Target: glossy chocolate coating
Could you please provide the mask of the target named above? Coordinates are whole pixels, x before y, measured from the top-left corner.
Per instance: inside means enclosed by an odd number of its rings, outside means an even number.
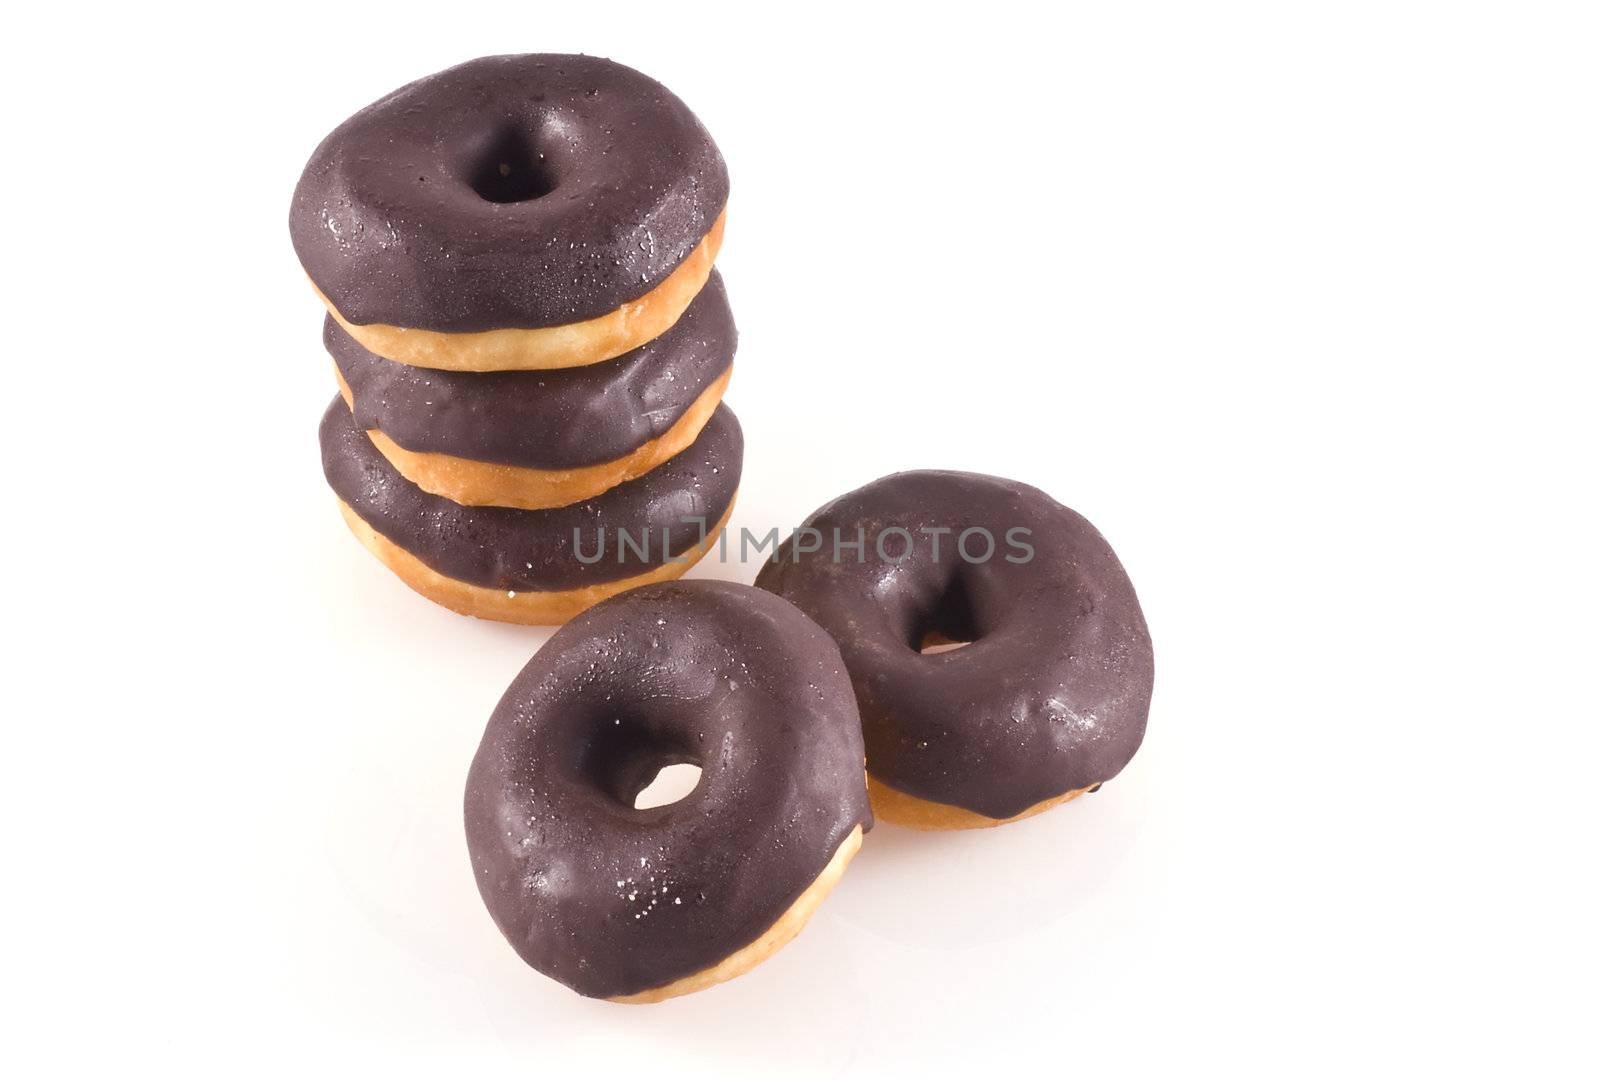
[[[657,82],[620,64],[588,55],[532,54],[480,58],[410,83],[357,112],[328,135],[312,154],[294,194],[289,223],[295,251],[314,282],[348,321],[452,332],[562,325],[600,316],[646,294],[676,268],[707,233],[727,202],[728,180],[724,162],[707,132],[685,105]]]
[[[463,506],[421,490],[401,476],[357,425],[341,397],[333,399],[320,428],[324,474],[336,494],[372,528],[441,574],[474,585],[517,592],[567,590],[641,574],[693,548],[720,520],[735,496],[741,472],[744,439],[737,421],[728,407],[720,405],[693,445],[652,471],[583,502],[545,510]],[[586,559],[603,551],[603,557],[586,565],[576,556],[575,531]],[[619,542],[618,528],[633,536],[634,547]],[[650,539],[642,554],[646,527]]]
[[[587,996],[617,997],[655,989],[707,968],[759,938],[817,877],[855,826],[871,827],[859,718],[836,643],[785,600],[729,582],[681,581],[633,589],[591,608],[561,628],[516,677],[492,715],[467,779],[465,827],[477,885],[494,920],[526,963]],[[665,765],[687,762],[703,769],[695,789],[677,804],[634,810],[635,798]]]
[[[806,520],[824,538],[820,552],[796,554],[812,538],[799,535],[767,561],[755,583],[792,601],[836,637],[853,679],[864,724],[869,770],[875,778],[908,794],[996,818],[1010,817],[1044,800],[1106,781],[1124,768],[1142,741],[1152,689],[1153,661],[1150,639],[1134,589],[1112,549],[1088,521],[1035,488],[1004,479],[970,473],[923,471],[893,474],[836,499]],[[959,537],[968,528],[987,529],[995,542],[993,557],[979,562],[987,548],[980,533],[969,536],[970,561],[960,556]],[[971,643],[956,650],[925,654],[919,648],[929,635]],[[833,530],[847,542],[865,536],[864,556],[846,548],[834,562]],[[1031,532],[1014,538],[1034,548],[1031,559],[1007,535],[1017,527]]]
[[[439,453],[473,460],[549,470],[576,468],[619,459],[665,433],[732,363],[737,335],[720,275],[715,274],[673,327],[661,336],[614,360],[580,367],[544,371],[456,372],[435,370],[390,361],[366,350],[329,315],[324,322],[324,343],[351,390],[357,423],[365,429],[378,429],[409,451]]]

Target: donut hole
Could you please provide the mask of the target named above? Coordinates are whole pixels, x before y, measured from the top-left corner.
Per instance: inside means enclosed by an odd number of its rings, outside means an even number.
[[[557,186],[554,170],[529,133],[519,128],[507,127],[497,131],[471,159],[467,172],[467,182],[474,192],[485,201],[504,204],[532,201],[549,194]]]
[[[966,581],[958,574],[947,582],[932,604],[915,613],[909,643],[910,647],[926,656],[953,651],[970,645],[982,636],[978,623],[972,598]]]
[[[699,783],[703,771],[699,765],[689,762],[681,762],[663,766],[649,783],[634,798],[634,809],[643,810],[672,805],[681,801],[693,792]]]
[[[694,751],[660,726],[639,718],[615,716],[598,722],[580,756],[579,769],[586,780],[629,809],[645,810],[674,804],[689,796],[698,785],[702,769]]]
[[[925,655],[932,655],[956,650],[971,645],[971,641],[953,641],[946,638],[937,631],[930,631],[924,635],[918,646],[918,651]]]

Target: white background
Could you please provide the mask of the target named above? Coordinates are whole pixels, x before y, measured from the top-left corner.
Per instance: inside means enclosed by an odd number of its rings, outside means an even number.
[[[6,49],[5,547],[9,553],[4,774],[4,1071],[20,1076],[139,1061],[170,1075],[273,1070],[423,1072],[482,1061],[511,1076],[695,1076],[1112,1075],[1360,1073],[1594,1075],[1596,931],[1596,380],[1600,235],[1600,42],[1590,4],[1398,2],[927,6],[523,3],[470,3],[14,9]],[[588,50],[656,75],[695,108],[720,143],[734,179],[724,270],[743,336],[731,401],[749,440],[738,526],[790,526],[825,499],[897,468],[954,466],[1036,483],[1101,526],[1141,592],[1157,649],[1157,688],[1145,749],[1103,792],[1030,822],[981,834],[924,836],[881,827],[799,940],[747,978],[651,1009],[586,1002],[523,966],[489,923],[469,874],[458,809],[466,765],[498,694],[547,634],[458,618],[409,594],[349,537],[320,478],[315,425],[333,390],[313,299],[287,242],[289,194],[313,145],[345,115],[405,81],[480,53]],[[750,581],[756,568],[733,563],[695,572]]]

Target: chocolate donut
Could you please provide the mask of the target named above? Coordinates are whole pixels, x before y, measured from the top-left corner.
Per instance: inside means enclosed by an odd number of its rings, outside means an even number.
[[[719,246],[729,183],[724,162],[707,132],[685,105],[658,83],[627,67],[598,57],[538,54],[480,58],[414,82],[369,105],[341,124],[314,150],[294,194],[289,223],[296,253],[332,314],[366,348],[393,361],[454,370],[499,370],[580,366],[620,355],[655,337],[673,323],[703,285]]]
[[[597,605],[558,631],[514,680],[490,718],[464,792],[466,834],[477,886],[494,921],[526,963],[584,995],[632,1002],[655,1001],[708,987],[750,969],[793,938],[841,873],[873,822],[864,783],[861,732],[851,688],[834,641],[790,604],[749,586],[699,580],[642,587]],[[679,802],[640,811],[634,801],[662,766],[688,762],[702,769],[696,788]]]
[[[579,504],[535,511],[496,507],[464,507],[406,482],[357,425],[341,399],[332,400],[320,428],[324,472],[354,533],[393,571],[423,596],[461,613],[505,621],[539,624],[558,623],[611,594],[642,584],[678,577],[710,548],[730,512],[741,473],[743,442],[739,425],[728,407],[720,405],[693,445],[655,470]]]
[[[761,570],[755,583],[792,601],[836,637],[854,684],[863,720],[873,807],[883,820],[925,828],[981,827],[1025,817],[1093,789],[1118,774],[1142,743],[1152,688],[1153,662],[1150,638],[1133,588],[1112,549],[1088,521],[1033,487],[994,477],[958,472],[921,471],[891,474],[819,508]]]
[[[324,322],[324,342],[335,363],[345,399],[380,450],[403,476],[424,490],[462,504],[539,509],[579,502],[647,472],[690,445],[713,413],[727,385],[736,344],[736,330],[720,276],[716,272],[675,325],[659,337],[608,363],[551,371],[478,373],[441,371],[392,362],[366,350],[329,315]]]

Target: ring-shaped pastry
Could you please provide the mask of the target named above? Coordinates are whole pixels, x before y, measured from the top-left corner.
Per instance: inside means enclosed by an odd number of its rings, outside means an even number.
[[[720,276],[715,274],[676,324],[659,337],[608,363],[551,371],[474,373],[441,371],[387,361],[362,347],[329,316],[325,321],[324,343],[335,363],[343,397],[384,456],[406,478],[424,490],[462,504],[541,509],[582,501],[648,472],[692,444],[720,401],[729,382],[737,335]]]
[[[496,923],[527,964],[585,995],[629,1002],[656,1001],[705,988],[746,971],[791,940],[842,873],[872,821],[864,780],[861,734],[851,687],[834,641],[790,604],[766,592],[727,582],[696,581],[637,588],[587,611],[557,632],[513,681],[489,721],[465,788],[466,831],[477,888]],[[702,769],[695,789],[675,804],[636,810],[635,799],[663,766],[693,762]]]
[[[851,674],[861,710],[875,813],[884,820],[925,829],[983,827],[1027,817],[1093,789],[1120,773],[1142,742],[1153,685],[1153,658],[1149,634],[1134,590],[1115,553],[1089,522],[1036,488],[1004,479],[970,473],[924,471],[893,474],[849,493],[820,508],[764,566],[755,583],[790,600],[835,636]]]
[[[335,397],[324,416],[320,431],[324,473],[353,532],[381,561],[419,593],[452,610],[484,618],[531,624],[556,624],[607,597],[625,589],[678,577],[713,547],[732,507],[741,474],[743,442],[737,419],[721,405],[693,445],[655,470],[579,504],[543,510],[462,506],[419,489],[401,476],[356,424],[342,400]]]
[[[352,115],[316,147],[295,190],[289,222],[295,251],[331,313],[365,348],[394,361],[450,370],[512,370],[579,366],[616,357],[659,335],[675,322],[705,282],[720,245],[728,182],[724,161],[707,132],[685,105],[657,82],[622,65],[598,57],[535,54],[479,58],[408,84]]]

